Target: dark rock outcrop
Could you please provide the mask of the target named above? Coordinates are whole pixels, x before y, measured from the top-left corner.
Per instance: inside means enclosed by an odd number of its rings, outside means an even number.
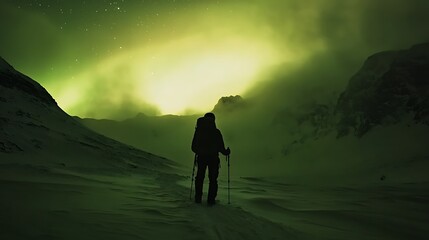
[[[429,43],[417,45],[408,50],[385,52],[376,54],[368,58],[361,69],[352,77],[347,87],[339,98],[337,103],[336,112],[339,116],[339,121],[337,127],[339,137],[349,134],[352,129],[356,136],[361,137],[377,125],[392,124],[398,123],[405,116],[411,114],[415,122],[429,125]]]
[[[17,71],[2,58],[0,56],[0,86],[7,88],[14,88],[18,90],[28,94],[30,96],[34,97],[44,103],[51,105],[57,105],[56,101],[52,97],[42,86],[30,78],[21,73]]]
[[[224,97],[220,98],[217,104],[215,105],[213,110],[211,110],[215,113],[221,113],[233,111],[242,107],[246,104],[245,103],[242,97],[238,95],[234,96],[232,96]]]

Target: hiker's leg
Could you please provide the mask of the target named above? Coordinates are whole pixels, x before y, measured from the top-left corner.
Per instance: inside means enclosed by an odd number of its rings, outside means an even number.
[[[210,159],[208,166],[209,170],[209,188],[208,197],[207,201],[210,203],[214,203],[217,195],[218,188],[218,184],[217,180],[219,173],[219,165],[220,161],[218,157],[213,157],[215,158]]]
[[[202,197],[203,185],[204,179],[207,166],[207,160],[198,156],[197,163],[197,174],[195,178],[195,201],[197,202],[201,202]]]

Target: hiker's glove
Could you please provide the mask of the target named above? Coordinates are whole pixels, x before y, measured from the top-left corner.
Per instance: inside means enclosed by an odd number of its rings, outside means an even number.
[[[226,149],[226,155],[230,155],[231,151],[229,147]]]

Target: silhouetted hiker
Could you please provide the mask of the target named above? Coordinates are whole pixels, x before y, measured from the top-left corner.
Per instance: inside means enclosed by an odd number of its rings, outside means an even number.
[[[215,122],[215,115],[212,113],[206,113],[205,115],[197,120],[197,124],[192,143],[192,150],[197,156],[197,174],[195,178],[195,203],[201,203],[202,199],[202,192],[206,169],[208,166],[209,186],[207,201],[209,205],[215,204],[215,199],[217,195],[218,185],[217,180],[219,172],[220,160],[218,154],[220,152],[224,155],[230,155],[230,148],[225,149],[223,138],[221,133],[217,128]]]

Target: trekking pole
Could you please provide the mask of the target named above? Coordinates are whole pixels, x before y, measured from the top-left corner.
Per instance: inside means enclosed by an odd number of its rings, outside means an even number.
[[[230,204],[230,155],[227,155],[228,169],[228,204]]]
[[[192,175],[191,181],[190,194],[190,200],[192,200],[192,192],[193,184],[195,169],[196,164],[197,160],[197,156],[195,153],[194,160]]]

